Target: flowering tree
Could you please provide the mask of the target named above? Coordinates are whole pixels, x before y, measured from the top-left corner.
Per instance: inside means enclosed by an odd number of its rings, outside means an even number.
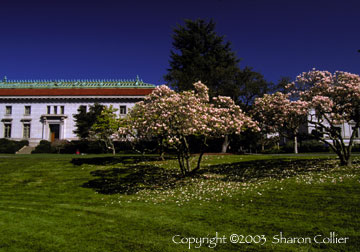
[[[259,121],[259,125],[263,134],[278,133],[288,138],[294,138],[294,153],[298,153],[298,149],[297,138],[301,124],[306,123],[306,117],[308,110],[308,103],[300,100],[296,101],[289,100],[289,94],[285,94],[278,92],[274,94],[265,94],[262,98],[258,98],[255,100],[253,112],[255,118]]]
[[[213,98],[213,103],[209,102],[208,88],[200,82],[194,83],[195,91],[185,91],[178,93],[163,85],[158,87],[142,101],[136,104],[125,119],[127,127],[120,128],[120,134],[136,132],[136,138],[157,137],[162,139],[161,144],[165,146],[176,150],[180,169],[183,175],[188,175],[200,169],[200,165],[205,148],[199,150],[200,154],[195,167],[191,167],[190,160],[190,156],[189,136],[197,136],[201,140],[202,146],[206,146],[206,140],[210,137],[223,137],[227,134],[238,134],[246,128],[257,128],[256,123],[246,116],[236,104],[228,97],[219,96]]]
[[[271,95],[265,95],[264,98],[256,100],[256,113],[260,114],[260,117],[263,124],[269,131],[277,131],[285,126],[293,129],[295,134],[299,124],[303,122],[304,114],[306,119],[307,124],[314,129],[312,133],[317,139],[329,145],[338,156],[342,165],[351,165],[351,150],[356,136],[358,136],[360,121],[360,77],[359,75],[338,71],[333,74],[327,71],[319,71],[314,69],[298,76],[295,82],[287,86],[293,90],[287,94],[276,93]],[[352,127],[351,135],[346,139],[341,129],[344,122]],[[288,99],[291,95],[294,99]]]
[[[120,122],[115,113],[118,110],[114,108],[113,109],[112,105],[109,107],[103,107],[101,114],[97,117],[95,122],[92,126],[89,132],[89,138],[99,140],[103,142],[107,148],[112,150],[113,155],[115,155],[115,147],[113,141],[118,138],[118,130],[120,126]]]
[[[360,120],[360,77],[359,75],[338,71],[333,74],[327,71],[319,71],[314,69],[298,76],[295,85],[295,92],[301,100],[308,103],[309,113],[308,120],[308,124],[314,128],[314,135],[321,141],[328,144],[338,156],[342,165],[351,166],[351,151],[355,138],[359,132]],[[348,139],[344,139],[345,136],[341,130],[341,126],[345,123],[349,124],[352,129],[351,135]]]

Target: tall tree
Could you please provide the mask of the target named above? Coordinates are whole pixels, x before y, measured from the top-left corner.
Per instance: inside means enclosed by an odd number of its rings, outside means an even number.
[[[264,78],[263,75],[257,72],[253,71],[251,67],[246,67],[237,75],[236,82],[236,87],[232,91],[234,97],[233,98],[236,102],[236,103],[240,105],[242,109],[246,111],[250,111],[253,104],[256,98],[261,97],[265,94],[271,92],[272,83],[267,82]]]
[[[96,103],[95,104],[89,107],[89,111],[86,110],[86,106],[80,106],[78,110],[78,114],[74,115],[75,120],[75,124],[76,130],[75,128],[74,132],[79,138],[84,139],[88,138],[89,136],[89,132],[92,126],[96,121],[98,116],[100,116],[101,113],[104,108],[104,106],[100,104]]]
[[[178,25],[174,30],[173,41],[173,46],[174,50],[171,51],[170,67],[167,74],[163,77],[175,90],[180,91],[193,89],[192,83],[201,81],[209,87],[210,96],[220,95],[227,95],[232,97],[232,88],[235,84],[235,77],[239,70],[238,66],[239,60],[231,49],[230,42],[224,42],[224,37],[218,35],[215,31],[215,24],[212,19],[208,22],[201,19],[194,20],[185,20],[185,26]]]
[[[290,82],[291,84],[291,78],[286,76],[283,76],[283,78],[282,76],[276,85],[275,84],[271,91],[274,92],[287,93],[289,91],[287,87]]]

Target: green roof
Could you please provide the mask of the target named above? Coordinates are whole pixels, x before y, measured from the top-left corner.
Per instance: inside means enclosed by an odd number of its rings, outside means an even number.
[[[91,79],[93,80],[86,79],[66,80],[60,79],[62,80],[8,80],[5,75],[4,80],[0,80],[0,89],[9,88],[153,88],[156,86],[148,83],[144,83],[137,75],[136,79],[125,80],[121,79],[105,79],[99,80]]]

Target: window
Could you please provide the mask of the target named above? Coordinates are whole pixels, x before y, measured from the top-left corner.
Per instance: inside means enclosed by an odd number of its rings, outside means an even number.
[[[4,138],[11,138],[11,124],[7,123],[8,124],[4,124]]]
[[[47,106],[47,114],[51,114],[51,106]]]
[[[31,113],[31,106],[25,106],[25,115],[30,115]]]
[[[5,114],[7,115],[11,115],[12,113],[12,106],[6,106],[6,109]]]
[[[58,107],[56,106],[54,106],[54,114],[57,114],[58,110],[57,111]]]
[[[359,138],[359,129],[357,129],[354,127],[352,127],[352,131],[356,131],[355,134],[355,138]]]
[[[120,106],[120,115],[125,115],[126,113],[126,108],[127,110],[126,106]]]
[[[26,123],[28,124],[23,124],[23,138],[30,138],[30,124]]]
[[[61,106],[60,109],[60,113],[62,114],[66,113],[65,112],[64,106]]]

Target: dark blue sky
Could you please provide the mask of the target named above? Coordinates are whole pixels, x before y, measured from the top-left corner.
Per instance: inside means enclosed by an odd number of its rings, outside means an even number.
[[[36,1],[0,0],[0,77],[6,76],[10,79],[64,79],[87,78],[92,79],[135,78],[137,74],[146,82],[156,84],[164,84],[163,77],[169,65],[169,58],[172,40],[171,35],[176,24],[183,24],[183,19],[213,18],[217,25],[217,32],[232,43],[232,48],[242,60],[240,66],[250,66],[264,75],[267,80],[275,82],[282,76],[294,77],[300,73],[314,68],[331,71],[340,70],[360,74],[360,55],[357,51],[360,47],[360,1],[311,1],[221,0],[143,1],[135,0],[101,1],[57,0]]]

